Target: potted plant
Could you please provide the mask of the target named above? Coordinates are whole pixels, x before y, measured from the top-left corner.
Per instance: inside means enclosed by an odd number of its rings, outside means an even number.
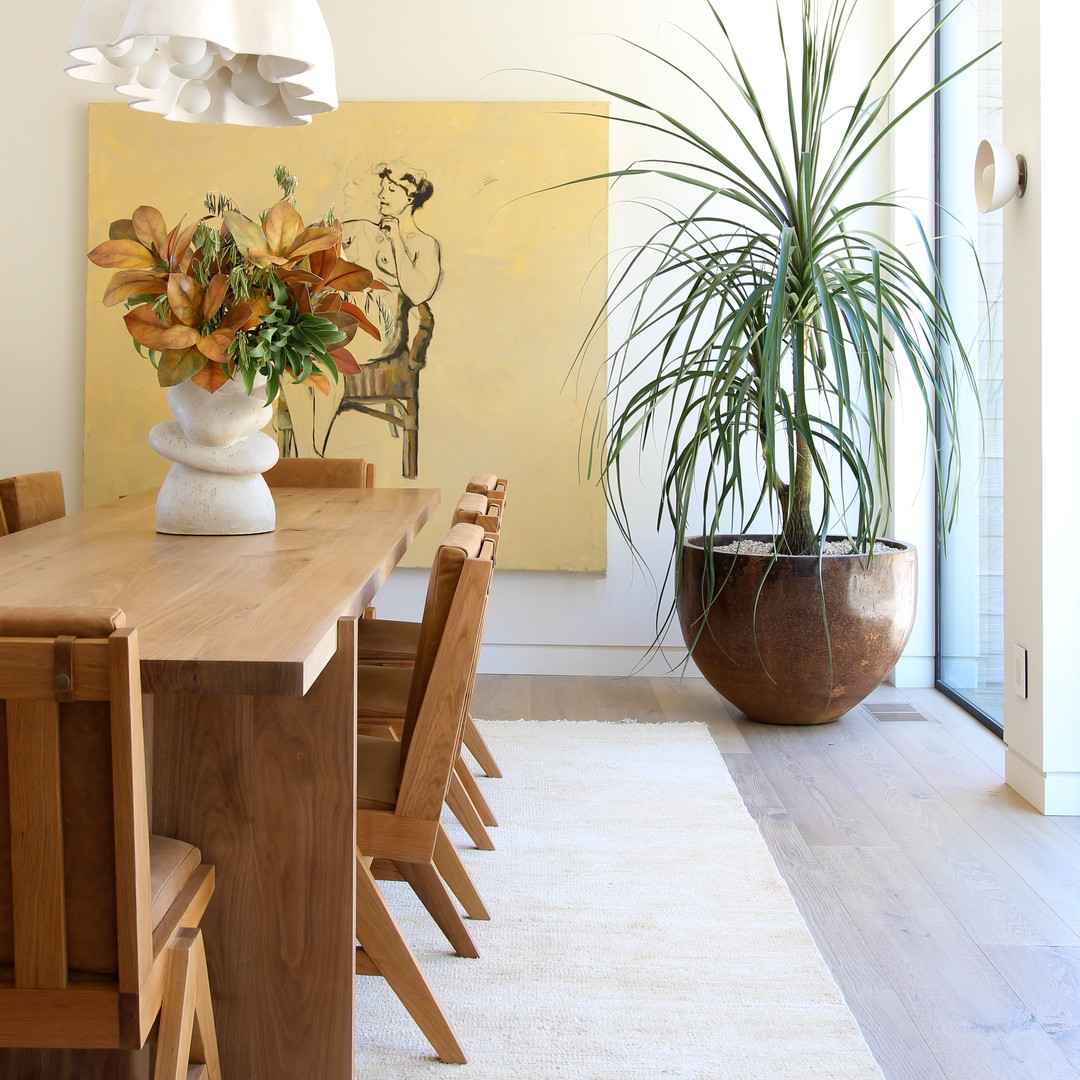
[[[285,380],[306,381],[327,392],[341,372],[356,374],[360,368],[346,346],[359,329],[379,339],[380,332],[350,295],[382,287],[369,270],[341,258],[341,227],[330,210],[318,224],[306,227],[295,205],[296,178],[282,165],[274,173],[283,198],[254,219],[245,216],[227,196],[212,192],[205,199],[207,214],[191,224],[168,228],[161,212],[150,206],[139,206],[129,218],[112,222],[108,239],[88,253],[92,263],[114,271],[103,296],[105,306],[125,305],[124,322],[138,352],[148,351],[177,423],[159,424],[150,433],[151,446],[174,463],[158,495],[158,531],[220,535],[268,531],[274,527],[274,503],[261,474],[277,460],[277,444],[260,430],[270,421],[271,406]]]
[[[914,375],[931,433],[956,427],[961,382],[974,383],[969,359],[938,275],[933,247],[927,236],[913,253],[873,229],[873,216],[905,211],[895,196],[852,194],[853,183],[901,122],[977,58],[908,99],[897,93],[902,76],[932,46],[936,31],[914,23],[887,52],[853,100],[837,101],[836,71],[852,59],[844,37],[860,0],[798,0],[798,37],[777,3],[778,64],[769,70],[787,88],[777,116],[770,116],[716,4],[706,0],[718,40],[699,43],[706,68],[698,77],[652,50],[637,47],[674,76],[709,114],[708,129],[624,93],[594,86],[630,110],[617,120],[669,137],[677,154],[612,170],[609,179],[653,174],[681,189],[691,209],[659,207],[656,230],[626,257],[593,333],[606,332],[613,311],[625,318],[593,432],[590,470],[599,473],[618,524],[632,543],[631,522],[621,495],[624,453],[659,441],[665,469],[658,510],[673,526],[677,614],[694,661],[720,692],[754,719],[787,724],[832,721],[871,691],[896,663],[915,617],[915,550],[883,536],[889,517],[888,403],[897,367]],[[956,461],[938,468],[942,519],[947,525],[956,509]],[[767,513],[767,531],[753,527]]]

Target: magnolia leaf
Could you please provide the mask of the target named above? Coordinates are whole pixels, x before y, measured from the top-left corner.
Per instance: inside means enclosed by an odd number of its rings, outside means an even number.
[[[239,213],[232,211],[225,211],[224,220],[238,248],[245,258],[261,266],[269,265],[270,261],[267,245],[267,240],[259,225]]]
[[[339,242],[341,233],[338,227],[313,226],[306,229],[297,237],[294,244],[287,252],[287,258],[289,262],[297,262],[303,257],[315,252],[334,247]]]
[[[195,348],[163,349],[157,366],[159,385],[166,387],[177,385],[191,378],[208,365],[207,358]]]
[[[370,270],[340,258],[330,274],[323,279],[325,287],[332,288],[341,292],[357,292],[367,290],[373,284],[373,275]]]
[[[346,374],[359,374],[361,369],[358,363],[349,351],[344,348],[340,348],[331,351],[329,355],[333,358],[339,372]],[[312,376],[313,379],[320,376]]]
[[[331,390],[331,383],[329,378],[324,374],[316,372],[310,375],[305,381],[305,385],[309,385],[320,391],[325,395],[329,395]]]
[[[292,281],[296,281],[318,286],[322,284],[322,278],[318,274],[297,267],[293,267],[280,272],[279,276],[281,280],[287,284]]]
[[[318,314],[341,311],[344,303],[343,297],[338,293],[332,292],[321,296],[313,310]]]
[[[195,252],[191,250],[191,244],[199,223],[195,222],[181,230],[180,223],[175,227],[169,235],[166,247],[167,259],[171,269],[186,273]]]
[[[381,340],[382,336],[380,331],[359,307],[349,302],[344,302],[341,307],[342,311],[354,317],[361,328],[376,340]]]
[[[336,246],[333,248],[329,248],[311,253],[308,258],[310,269],[320,282],[327,278],[332,272],[339,259],[339,251]]]
[[[131,221],[137,239],[147,247],[155,250],[163,259],[167,256],[169,236],[164,217],[156,208],[148,206],[140,206],[133,212]]]
[[[214,275],[209,282],[204,294],[201,313],[203,321],[208,321],[214,318],[219,310],[228,290],[228,280],[226,275],[218,273]]]
[[[198,330],[182,324],[176,325],[162,324],[157,317],[152,304],[145,304],[133,309],[124,316],[124,320],[130,334],[136,342],[155,351],[182,350],[196,343],[199,337]]]
[[[132,221],[129,217],[128,219],[119,219],[110,223],[109,234],[109,238],[112,240],[122,239],[137,240],[137,238]]]
[[[328,343],[333,344],[341,340],[345,345],[352,340],[360,323],[351,312],[341,311],[320,312],[321,316],[343,333],[344,337],[332,341],[327,339]]]
[[[290,202],[284,200],[275,204],[268,213],[263,227],[269,252],[275,255],[285,256],[303,229],[303,222],[299,214]]]
[[[211,393],[215,392],[230,381],[230,375],[226,367],[221,366],[224,362],[209,362],[190,377],[192,382]]]
[[[236,334],[236,329],[219,328],[211,333],[200,338],[196,345],[198,350],[209,359],[215,361],[219,364],[227,364],[229,360],[227,349]]]
[[[103,296],[102,303],[108,308],[137,295],[158,296],[166,292],[165,273],[156,271],[120,270],[111,278]]]
[[[264,295],[252,300],[249,304],[237,306],[245,306],[249,308],[249,314],[242,325],[242,329],[249,330],[259,325],[271,312],[271,303]]]
[[[103,268],[132,270],[139,269],[149,269],[155,266],[157,262],[153,253],[137,240],[118,239],[102,242],[87,255],[91,262]]]
[[[174,273],[169,275],[167,293],[170,306],[176,317],[187,326],[197,328],[201,325],[201,317],[203,298],[202,286],[193,278],[184,274]]]
[[[306,284],[298,281],[290,280],[286,282],[286,287],[292,299],[296,309],[302,314],[311,314],[311,304],[310,295]]]

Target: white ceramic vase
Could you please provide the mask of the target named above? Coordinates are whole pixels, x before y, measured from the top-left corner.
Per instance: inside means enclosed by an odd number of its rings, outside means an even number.
[[[196,535],[235,535],[268,532],[275,528],[275,504],[262,474],[279,459],[276,441],[260,430],[270,422],[272,410],[265,397],[265,378],[257,377],[252,394],[247,394],[242,378],[236,376],[212,394],[189,381],[167,389],[167,402],[175,420],[156,425],[149,433],[150,444],[158,453],[174,462],[159,491],[156,508],[156,529],[160,533]]]

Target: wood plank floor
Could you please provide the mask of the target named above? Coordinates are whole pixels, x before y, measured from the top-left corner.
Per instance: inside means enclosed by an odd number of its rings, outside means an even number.
[[[866,704],[908,703],[926,719],[879,720],[863,705],[831,725],[793,729],[754,724],[732,710],[701,679],[481,676],[474,697],[474,715],[489,719],[706,721],[744,798],[888,1080],[1076,1080],[1080,1075],[1080,828],[1076,819],[1044,817],[1004,785],[1002,742],[935,691],[903,691],[883,686]]]

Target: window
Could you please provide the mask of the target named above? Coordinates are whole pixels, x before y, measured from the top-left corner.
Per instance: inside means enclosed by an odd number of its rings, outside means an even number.
[[[974,160],[979,138],[1001,139],[1001,52],[1000,48],[942,92],[937,107],[938,233],[944,285],[971,342],[982,411],[982,425],[974,395],[970,394],[956,441],[941,446],[940,454],[959,452],[962,463],[962,497],[957,521],[938,547],[937,686],[1000,734],[1003,720],[1003,584],[1002,397],[1002,234],[1001,213],[981,215],[976,212],[972,182]],[[947,72],[1001,39],[1001,0],[970,0],[949,19],[939,42],[939,71]],[[980,283],[969,253],[973,242],[983,269],[985,289]]]

